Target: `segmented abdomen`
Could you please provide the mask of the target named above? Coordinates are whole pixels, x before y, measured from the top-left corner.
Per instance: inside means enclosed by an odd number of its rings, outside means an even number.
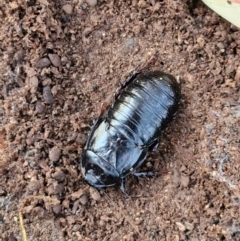
[[[145,72],[138,75],[136,79],[125,88],[108,112],[107,119],[110,125],[129,140],[131,140],[136,145],[140,146],[150,145],[160,134],[171,120],[177,111],[180,97],[180,89],[174,77],[159,71],[152,72]]]

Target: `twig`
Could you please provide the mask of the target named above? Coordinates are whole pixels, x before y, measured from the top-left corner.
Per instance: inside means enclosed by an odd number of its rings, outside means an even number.
[[[23,241],[28,241],[25,228],[24,225],[23,219],[21,211],[19,211],[19,218],[20,228],[22,232],[23,237]]]

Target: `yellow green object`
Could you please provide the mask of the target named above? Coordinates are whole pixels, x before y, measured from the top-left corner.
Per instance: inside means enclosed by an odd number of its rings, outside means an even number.
[[[227,20],[236,26],[240,28],[240,0],[202,0],[204,3],[214,11]]]

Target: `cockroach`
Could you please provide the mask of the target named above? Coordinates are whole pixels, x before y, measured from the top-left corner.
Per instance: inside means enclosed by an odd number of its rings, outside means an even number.
[[[159,71],[145,71],[145,66],[134,70],[128,77],[115,94],[115,100],[110,108],[103,113],[95,123],[91,130],[80,161],[80,167],[83,178],[90,185],[98,189],[115,186],[118,185],[125,195],[124,179],[131,174],[138,176],[152,176],[153,172],[140,173],[135,170],[145,161],[148,151],[152,150],[159,142],[160,135],[175,116],[179,108],[180,96],[180,87],[176,80],[172,75]]]

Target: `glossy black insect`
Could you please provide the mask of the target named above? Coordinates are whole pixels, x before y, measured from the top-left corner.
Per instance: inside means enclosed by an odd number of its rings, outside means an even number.
[[[133,72],[118,90],[115,101],[111,107],[97,120],[90,133],[81,160],[80,166],[83,177],[88,184],[98,189],[119,185],[123,193],[125,193],[124,184],[124,180],[127,175],[132,174],[139,176],[144,173],[137,173],[136,169],[142,164],[146,157],[149,150],[151,150],[158,144],[159,136],[178,111],[180,96],[180,88],[174,77],[161,71],[143,71],[140,69]]]

